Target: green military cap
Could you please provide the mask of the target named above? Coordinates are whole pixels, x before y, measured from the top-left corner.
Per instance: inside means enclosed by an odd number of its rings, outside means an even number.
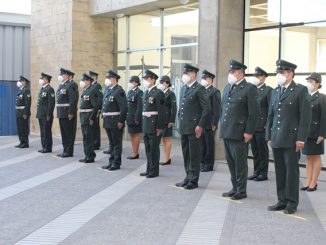
[[[246,70],[247,68],[247,66],[240,62],[233,59],[232,58],[229,62],[229,71],[232,70],[241,70],[239,69]]]
[[[89,71],[89,75],[92,76],[96,76],[97,78],[99,74],[93,71]]]
[[[297,67],[298,66],[290,62],[283,60],[277,60],[276,63],[277,68],[277,72],[279,71],[288,70],[292,70],[294,71]]]
[[[73,77],[74,77],[75,73],[70,70],[66,70],[68,73],[67,74]]]
[[[215,77],[215,75],[214,74],[207,71],[208,70],[203,70],[202,73],[202,78],[210,77],[210,78],[214,79]]]
[[[26,78],[22,76],[20,76],[19,81],[25,81],[26,83],[30,83],[30,81]]]
[[[200,69],[196,67],[189,64],[185,64],[184,67],[184,72],[183,70],[184,73],[189,72],[193,72],[197,73],[199,70]]]
[[[59,73],[61,75],[65,74],[69,75],[69,70],[62,68],[60,68]]]
[[[88,74],[84,73],[81,78],[82,81],[86,81],[85,80],[93,82],[94,79]]]
[[[42,71],[41,75],[41,79],[46,78],[49,82],[52,78],[52,76],[44,73]]]
[[[115,77],[117,80],[120,79],[120,76],[115,72],[111,70],[110,69],[106,75],[106,77],[111,78],[111,77]]]
[[[306,78],[306,80],[311,79],[315,80],[317,83],[321,83],[322,81],[322,79],[321,74],[317,73],[318,72],[314,72],[310,74],[309,77]]]
[[[135,82],[139,85],[140,85],[140,80],[138,76],[132,76],[129,81],[130,83],[134,81]]]
[[[169,76],[165,75],[160,78],[160,83],[161,83],[165,82],[170,84],[171,82],[171,80]]]
[[[257,67],[256,66],[254,75],[259,76],[263,76],[268,77],[268,73],[266,71],[259,67]]]
[[[145,70],[143,77],[143,78],[147,78],[150,77],[155,79],[156,81],[158,79],[158,75],[151,71],[147,69],[148,70]]]

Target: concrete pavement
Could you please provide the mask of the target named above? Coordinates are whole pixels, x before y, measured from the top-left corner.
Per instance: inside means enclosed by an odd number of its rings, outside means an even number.
[[[183,160],[178,140],[174,141],[172,165],[160,167],[160,177],[152,179],[141,178],[138,173],[145,169],[145,157],[143,145],[140,159],[131,161],[126,159],[130,151],[130,142],[124,142],[122,170],[110,172],[99,169],[100,166],[108,161],[108,156],[97,150],[96,163],[82,164],[77,161],[83,157],[81,141],[76,143],[74,158],[59,159],[55,155],[61,150],[60,139],[54,138],[55,151],[51,154],[41,154],[37,152],[40,143],[38,138],[33,135],[29,149],[14,149],[17,137],[0,137],[0,244],[153,244],[298,244],[326,244],[326,173],[322,173],[317,191],[312,193],[300,192],[300,203],[296,215],[285,215],[280,212],[267,212],[267,206],[276,203],[275,177],[272,164],[270,165],[269,180],[264,182],[248,181],[248,198],[240,201],[234,201],[221,197],[222,193],[229,190],[231,185],[227,165],[222,162],[216,162],[215,171],[201,174],[198,190],[187,191],[173,185],[184,178]],[[301,182],[304,182],[305,169],[301,169],[302,175]],[[253,172],[250,160],[250,166],[249,173]]]

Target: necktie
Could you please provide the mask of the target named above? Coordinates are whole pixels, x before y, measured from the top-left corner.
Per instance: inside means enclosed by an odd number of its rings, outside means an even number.
[[[229,93],[231,93],[233,89],[238,85],[234,84],[233,84],[230,89]]]
[[[281,95],[282,94],[285,92],[286,88],[287,87],[282,87],[281,91]]]

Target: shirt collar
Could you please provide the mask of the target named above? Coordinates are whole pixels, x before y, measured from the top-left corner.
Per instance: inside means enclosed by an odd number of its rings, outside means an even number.
[[[164,93],[168,92],[170,88],[169,87],[164,90],[163,91]]]
[[[48,83],[42,86],[42,88],[44,88],[48,86],[50,84]]]
[[[157,86],[155,85],[153,86],[152,87],[148,89],[148,93],[149,92],[155,87]]]
[[[210,85],[205,88],[208,89],[213,86],[211,83]]]
[[[258,89],[262,87],[264,84],[263,82],[261,85],[257,86]]]
[[[196,80],[190,84],[187,85],[189,88],[193,86],[193,85],[196,81]]]
[[[311,96],[315,95],[318,91],[317,89],[316,91],[311,94]]]
[[[116,84],[111,87],[108,87],[112,90],[117,84]]]

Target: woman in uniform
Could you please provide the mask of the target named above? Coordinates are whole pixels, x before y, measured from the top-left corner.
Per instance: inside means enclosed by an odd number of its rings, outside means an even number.
[[[132,160],[139,158],[139,148],[141,137],[140,135],[142,131],[142,112],[143,106],[142,102],[143,92],[139,87],[140,83],[140,80],[138,76],[132,76],[129,81],[128,85],[129,89],[127,97],[128,104],[128,108],[126,120],[128,128],[128,132],[130,135],[131,141],[132,151],[131,155],[126,158]]]
[[[321,155],[324,154],[324,140],[326,132],[326,95],[319,93],[318,89],[321,88],[321,75],[318,73],[313,73],[307,78],[307,84],[308,90],[311,95],[312,119],[311,118],[310,131],[307,140],[302,151],[303,154],[307,156],[307,160],[306,167],[307,175],[306,182],[305,186],[300,189],[305,190],[310,192],[317,190],[317,180],[319,176],[321,169]]]

